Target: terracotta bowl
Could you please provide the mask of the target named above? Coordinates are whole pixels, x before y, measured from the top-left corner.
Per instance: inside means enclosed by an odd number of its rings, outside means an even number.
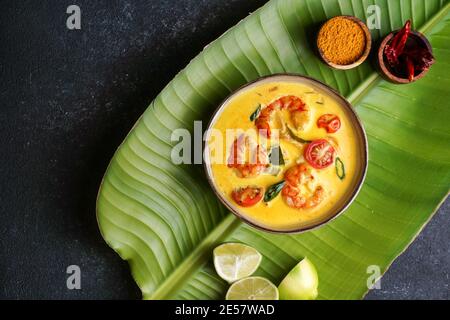
[[[346,70],[354,68],[360,65],[366,60],[369,55],[371,48],[372,44],[372,40],[370,32],[367,26],[364,22],[357,18],[353,16],[341,15],[343,16],[337,16],[331,19],[340,17],[356,22],[363,30],[365,34],[366,38],[366,46],[364,51],[360,58],[354,62],[350,64],[344,65],[336,64],[327,59],[324,55],[322,50],[320,49],[316,39],[316,46],[320,56],[325,63],[329,66],[335,69],[342,70]],[[328,20],[321,26],[326,25],[324,24],[330,20]],[[321,32],[319,31],[318,35]]]
[[[335,90],[327,85],[319,81],[309,77],[293,74],[287,74],[283,73],[262,77],[242,86],[232,93],[222,102],[214,113],[209,123],[204,141],[210,140],[211,130],[223,111],[229,106],[229,102],[237,95],[255,86],[269,82],[291,82],[309,85],[319,92],[332,96],[341,106],[347,115],[355,130],[357,139],[359,146],[359,151],[357,156],[361,162],[351,187],[346,194],[335,207],[324,215],[306,224],[287,229],[278,229],[260,224],[258,221],[252,220],[235,204],[230,201],[223,195],[214,178],[210,162],[210,152],[207,142],[204,143],[204,167],[207,179],[218,199],[235,215],[243,221],[256,228],[267,232],[278,233],[298,233],[307,231],[321,226],[334,219],[344,212],[353,201],[357,195],[362,185],[366,175],[368,160],[368,147],[366,134],[362,124],[350,103]]]
[[[411,83],[425,76],[429,69],[416,74],[413,80],[411,81],[407,78],[394,74],[392,68],[388,64],[384,56],[384,52],[386,45],[390,42],[393,37],[399,30],[389,33],[385,38],[384,38],[379,47],[377,56],[379,68],[381,73],[385,79],[394,83],[401,84],[406,84]],[[420,45],[427,48],[432,53],[432,48],[429,42],[425,36],[421,33],[416,31],[411,31],[410,37]]]

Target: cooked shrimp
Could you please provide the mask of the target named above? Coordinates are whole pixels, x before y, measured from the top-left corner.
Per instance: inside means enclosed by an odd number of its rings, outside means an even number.
[[[320,185],[315,187],[314,191],[310,192],[303,192],[307,188],[307,184],[313,181],[314,177],[309,166],[303,163],[294,166],[288,169],[285,173],[285,180],[286,182],[282,190],[282,196],[288,206],[299,209],[303,208],[308,209],[316,206],[322,202],[324,198],[324,188]]]
[[[290,113],[293,123],[297,130],[303,130],[305,126],[311,119],[311,113],[309,108],[299,97],[291,95],[287,95],[277,99],[264,108],[255,122],[256,125],[259,130],[265,130],[267,137],[270,138],[271,134],[270,122],[272,113],[277,110],[287,109]]]
[[[262,173],[263,171],[269,164],[268,156],[266,150],[251,140],[249,136],[242,134],[233,142],[230,155],[228,159],[228,167],[236,169],[238,176],[244,178],[248,178],[255,177]]]

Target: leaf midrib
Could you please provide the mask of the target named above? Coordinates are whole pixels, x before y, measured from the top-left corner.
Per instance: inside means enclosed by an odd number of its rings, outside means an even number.
[[[164,299],[168,297],[187,280],[186,275],[190,275],[200,266],[210,258],[212,250],[218,243],[224,239],[241,224],[240,220],[231,214],[228,214],[211,232],[205,239],[201,241],[194,251],[192,251],[174,271],[163,282],[154,293],[147,295],[143,292],[143,299],[150,299],[155,300]]]
[[[213,248],[217,245],[237,228],[242,222],[232,214],[228,214],[210,233],[205,239],[200,242],[196,249],[192,251],[174,271],[160,284],[155,292],[149,294],[143,293],[143,299],[160,300],[169,298],[173,292],[184,284],[189,279],[184,275],[190,275],[201,266],[205,264],[210,257]],[[369,91],[383,78],[374,70],[360,85],[347,95],[347,99],[354,107],[365,95]],[[425,34],[433,28],[446,15],[450,8],[450,3],[447,3],[444,7],[439,10],[434,16],[418,29],[418,31]],[[379,277],[381,278],[388,269],[392,262]],[[420,232],[411,240],[410,245]],[[433,217],[436,210],[430,217],[428,221]],[[402,252],[403,252],[410,246],[408,245]],[[368,291],[363,294],[366,295]]]

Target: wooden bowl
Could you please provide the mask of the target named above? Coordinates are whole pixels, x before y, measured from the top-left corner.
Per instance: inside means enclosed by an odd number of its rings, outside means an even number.
[[[357,23],[361,27],[365,34],[366,40],[366,46],[364,51],[360,58],[354,62],[350,64],[344,65],[337,64],[332,62],[325,57],[322,50],[319,48],[317,40],[319,39],[317,34],[316,46],[320,56],[325,63],[329,66],[335,69],[342,70],[346,70],[354,68],[360,65],[366,60],[369,55],[371,48],[372,44],[372,40],[370,32],[366,24],[362,21],[354,16],[343,15],[341,16],[337,16],[326,21],[322,26],[323,27],[329,20],[340,17],[350,20]],[[320,33],[320,29],[319,31],[318,35]]]
[[[377,56],[379,68],[379,70],[384,78],[389,81],[394,83],[401,84],[406,84],[411,83],[425,76],[429,69],[423,71],[415,75],[414,79],[410,82],[408,78],[401,77],[395,74],[392,69],[388,64],[384,56],[384,52],[386,45],[390,42],[393,37],[399,30],[389,33],[385,38],[384,38],[379,47]],[[418,44],[427,48],[431,53],[432,49],[431,45],[427,39],[422,33],[415,31],[411,31],[410,36],[413,40],[417,41]]]

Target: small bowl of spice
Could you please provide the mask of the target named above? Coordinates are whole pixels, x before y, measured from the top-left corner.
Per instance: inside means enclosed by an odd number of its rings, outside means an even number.
[[[380,45],[378,52],[378,61],[381,73],[388,80],[395,83],[404,84],[413,82],[423,77],[428,71],[431,66],[435,61],[432,52],[432,48],[429,42],[424,35],[416,31],[411,30],[411,22],[408,20],[402,29],[398,30],[387,35]]]
[[[326,64],[336,69],[345,70],[353,68],[364,62],[368,56],[371,48],[371,35],[367,26],[358,18],[351,16],[337,16],[325,22],[320,29],[318,34],[316,43],[320,56]]]

